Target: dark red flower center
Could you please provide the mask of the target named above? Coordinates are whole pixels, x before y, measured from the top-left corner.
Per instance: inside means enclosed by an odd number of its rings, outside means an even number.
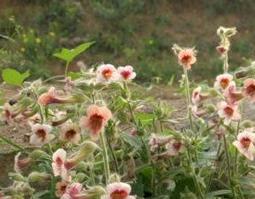
[[[192,59],[191,55],[187,55],[189,54],[185,55],[181,58],[181,62],[185,64],[188,64],[191,60]]]
[[[222,46],[218,46],[217,49],[220,54],[224,54],[222,53],[226,52],[226,48]]]
[[[117,190],[113,192],[112,192],[110,196],[111,196],[111,199],[125,199],[128,195],[128,193],[126,191],[122,190]]]
[[[130,71],[126,70],[125,70],[121,72],[121,76],[125,79],[128,79],[130,77],[131,73]]]
[[[232,116],[234,112],[234,110],[230,107],[228,106],[224,108],[224,112],[229,116]]]
[[[255,84],[250,84],[246,89],[247,94],[251,96],[254,96],[255,94]]]
[[[227,87],[229,84],[229,79],[225,78],[223,78],[220,82],[220,84],[223,89],[227,88]]]
[[[41,138],[42,142],[43,141],[46,139],[46,131],[43,129],[39,129],[36,131],[36,135],[40,138]]]
[[[96,113],[97,114],[92,115],[90,118],[90,124],[91,128],[95,133],[101,129],[103,125],[103,118],[104,120],[103,116]]]
[[[68,141],[69,140],[73,138],[76,134],[76,131],[73,129],[71,129],[67,131],[66,130],[65,137]]]
[[[251,141],[248,137],[243,137],[245,138],[242,138],[240,142],[243,147],[245,148],[249,148]]]
[[[57,157],[55,161],[58,166],[62,165],[63,163],[62,159],[59,157]]]
[[[103,75],[106,80],[107,78],[107,80],[111,78],[113,71],[110,69],[106,69],[102,71],[102,75]]]
[[[179,151],[182,145],[182,143],[180,142],[175,142],[173,145],[174,149],[177,151]]]

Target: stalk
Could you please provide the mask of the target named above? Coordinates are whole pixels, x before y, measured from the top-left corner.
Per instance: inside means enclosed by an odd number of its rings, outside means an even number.
[[[67,77],[68,71],[69,66],[70,62],[66,62],[65,69],[65,77]]]
[[[232,178],[231,173],[231,167],[230,158],[229,156],[227,142],[225,134],[223,137],[225,152],[227,161],[228,175],[229,185],[231,189],[232,193],[234,199],[236,199],[235,191],[233,186],[232,185],[231,176]]]
[[[193,131],[193,122],[191,108],[191,103],[190,88],[188,74],[187,69],[184,69],[185,81],[186,85],[185,83],[186,98],[187,102],[188,116],[191,128]]]
[[[100,133],[100,140],[103,150],[103,156],[104,168],[105,174],[106,184],[108,183],[110,175],[109,159],[109,158],[107,150],[106,142],[105,138],[105,134],[104,131]]]

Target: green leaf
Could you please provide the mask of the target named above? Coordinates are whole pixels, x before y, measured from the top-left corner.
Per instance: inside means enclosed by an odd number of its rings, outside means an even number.
[[[140,140],[138,139],[137,138],[137,137],[132,136],[127,133],[121,133],[121,135],[120,133],[121,137],[124,141],[125,142],[127,143],[135,149],[137,150],[141,149],[142,144]]]
[[[75,80],[81,77],[81,73],[79,72],[69,72],[68,75],[69,78],[70,76],[71,80]]]
[[[95,43],[94,41],[92,42],[90,42],[84,43],[80,45],[73,49],[62,48],[60,52],[53,54],[53,56],[54,56],[69,63],[76,57],[80,54],[85,51]]]
[[[147,125],[151,123],[152,123],[155,118],[155,115],[153,113],[149,113],[137,112],[139,113],[135,113],[135,116],[136,120],[140,121],[143,125]]]
[[[4,81],[8,84],[18,86],[22,86],[22,84],[26,78],[28,78],[30,76],[30,72],[28,71],[24,72],[26,73],[21,73],[18,71],[14,69],[9,68],[2,70],[2,77]]]

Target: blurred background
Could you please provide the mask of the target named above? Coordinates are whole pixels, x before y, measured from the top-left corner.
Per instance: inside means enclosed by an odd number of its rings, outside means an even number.
[[[96,41],[96,44],[72,63],[72,70],[78,70],[77,61],[81,60],[88,66],[104,63],[111,63],[117,66],[129,64],[135,67],[138,74],[138,81],[147,82],[155,78],[166,84],[173,78],[178,79],[182,71],[178,65],[176,59],[171,50],[172,43],[177,43],[182,46],[190,47],[195,46],[198,51],[198,63],[193,67],[192,72],[193,77],[198,80],[214,78],[216,74],[222,71],[222,66],[215,48],[219,40],[216,34],[216,30],[220,25],[227,26],[236,26],[239,33],[232,38],[232,48],[230,54],[230,64],[232,69],[243,66],[254,57],[255,27],[254,19],[255,15],[255,0],[249,0],[130,0],[0,0],[0,70],[7,67],[13,67],[21,71],[30,70],[34,78],[45,77],[54,74],[63,74],[64,64],[51,55],[58,51],[61,47],[72,48],[83,42]]]

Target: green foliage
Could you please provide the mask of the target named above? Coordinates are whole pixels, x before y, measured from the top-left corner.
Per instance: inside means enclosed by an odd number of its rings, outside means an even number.
[[[18,86],[22,86],[23,83],[25,79],[29,77],[30,75],[29,71],[27,71],[23,73],[21,73],[15,70],[16,69],[7,68],[2,71],[2,77],[4,81],[8,84]]]
[[[69,49],[71,50],[65,48],[61,49],[61,51],[57,53],[54,54],[54,56],[58,58],[67,62],[68,63],[72,62],[74,58],[81,54],[81,53],[85,51],[92,46],[95,42],[86,42],[88,43],[84,43],[80,45],[73,49]]]

